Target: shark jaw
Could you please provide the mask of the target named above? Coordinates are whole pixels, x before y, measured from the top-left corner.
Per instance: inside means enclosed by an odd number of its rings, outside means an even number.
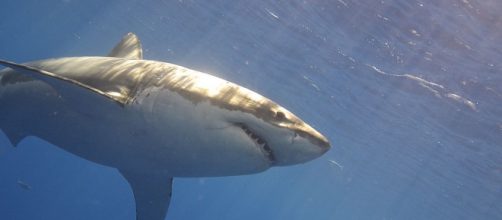
[[[0,72],[0,115],[9,115],[0,119],[0,128],[9,138],[14,145],[28,135],[37,136],[75,155],[97,163],[117,168],[130,184],[136,200],[137,220],[164,220],[170,202],[172,177],[224,176],[249,174],[263,171],[273,166],[283,166],[303,163],[321,156],[330,148],[329,140],[292,113],[265,97],[238,85],[210,75],[173,64],[155,61],[143,60],[139,39],[133,34],[129,33],[117,44],[108,57],[77,57],[50,59],[21,64],[0,60],[0,64],[8,67]],[[28,121],[35,123],[20,123]]]
[[[266,140],[258,135],[249,128],[249,127],[242,123],[235,123],[235,127],[236,126],[242,130],[254,143],[262,152],[265,158],[267,158],[271,165],[274,165],[276,162],[276,158],[273,151],[272,150]]]

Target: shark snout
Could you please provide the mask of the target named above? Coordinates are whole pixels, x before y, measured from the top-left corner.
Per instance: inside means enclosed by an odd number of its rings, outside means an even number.
[[[322,135],[314,130],[308,132],[304,130],[302,131],[297,130],[293,131],[293,135],[289,137],[289,141],[288,141],[281,146],[281,144],[271,144],[272,149],[277,158],[275,165],[278,166],[283,166],[304,163],[315,159],[321,156],[327,152],[331,147],[329,141]]]
[[[321,138],[316,141],[317,143],[317,147],[321,148],[320,149],[322,155],[323,154],[330,150],[331,149],[331,145],[327,138],[326,139],[323,135],[322,138]]]
[[[331,145],[327,139],[323,136],[323,139],[319,139],[315,142],[317,142],[316,146],[320,149],[321,154],[322,154],[326,153],[330,148],[331,150]]]
[[[299,135],[304,137],[306,139],[323,154],[328,151],[331,147],[331,145],[328,139],[318,131],[306,124],[303,124],[297,131]]]
[[[328,151],[331,147],[331,146],[328,140],[323,136],[319,134],[319,135],[312,136],[307,138],[308,140],[311,144],[310,148],[316,148],[313,151],[315,155],[311,156],[314,157],[311,159],[314,159],[321,156]]]
[[[295,129],[295,142],[292,147],[293,153],[295,155],[290,157],[288,162],[293,163],[303,163],[317,158],[321,156],[327,152],[331,147],[329,140],[323,135],[319,132],[307,124],[305,123]]]

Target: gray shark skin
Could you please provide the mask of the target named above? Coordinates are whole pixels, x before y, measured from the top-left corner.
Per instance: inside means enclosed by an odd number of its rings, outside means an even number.
[[[206,177],[250,174],[264,171],[273,166],[283,166],[303,163],[319,157],[330,148],[328,139],[290,112],[272,101],[250,90],[211,75],[168,63],[142,59],[141,45],[136,35],[129,33],[113,49],[107,57],[74,57],[50,59],[21,64],[0,60],[0,64],[7,67],[0,72],[0,127],[15,147],[25,136],[37,136],[75,155],[100,164],[117,168],[131,186],[135,197],[137,220],[160,220],[165,218],[170,200],[173,177]]]

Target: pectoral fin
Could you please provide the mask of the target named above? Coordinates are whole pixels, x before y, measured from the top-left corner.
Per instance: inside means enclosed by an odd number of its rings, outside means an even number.
[[[129,99],[129,95],[114,91],[108,91],[106,92],[85,83],[69,78],[47,71],[24,65],[2,60],[0,60],[0,65],[8,67],[20,73],[38,80],[40,80],[52,86],[57,89],[64,90],[68,90],[81,91],[83,88],[96,94],[101,95],[115,101],[122,106],[126,104]]]
[[[136,220],[164,220],[170,203],[173,177],[162,174],[146,173],[139,173],[120,170],[121,174],[127,179],[133,191],[136,205]]]

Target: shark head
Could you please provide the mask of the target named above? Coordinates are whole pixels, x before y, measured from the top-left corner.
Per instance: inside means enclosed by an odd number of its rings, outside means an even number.
[[[251,90],[205,73],[186,69],[174,72],[183,76],[174,77],[170,76],[167,81],[159,81],[167,88],[196,103],[203,102],[209,103],[221,112],[215,118],[223,119],[236,131],[228,132],[222,139],[236,141],[231,145],[236,146],[220,151],[240,151],[236,155],[254,155],[253,159],[246,162],[253,163],[258,167],[282,166],[303,163],[321,156],[330,149],[329,141],[320,133],[289,111],[271,100]],[[261,153],[261,158],[256,157],[256,152]],[[176,78],[181,80],[171,80]],[[231,137],[235,135],[239,138]]]
[[[304,163],[319,157],[330,149],[330,144],[326,137],[306,123],[294,114],[270,99],[242,86],[209,74],[170,64],[164,67],[155,68],[160,72],[152,75],[159,75],[160,79],[147,86],[154,87],[166,95],[153,95],[146,97],[156,107],[154,111],[158,118],[152,120],[159,124],[158,132],[166,129],[166,125],[173,125],[166,131],[179,133],[175,137],[190,136],[190,142],[182,146],[174,142],[174,138],[169,138],[164,141],[166,145],[180,147],[179,152],[184,151],[184,155],[177,154],[175,159],[184,158],[185,166],[179,166],[182,170],[180,175],[196,176],[205,175],[209,176],[236,175],[260,172],[274,166],[283,166]],[[184,117],[171,117],[175,114]],[[186,172],[188,168],[192,168],[191,172]],[[194,150],[185,151],[189,148]],[[157,136],[167,136],[161,134]],[[141,96],[136,97],[140,100]]]
[[[205,112],[201,114],[206,118],[214,118],[227,124],[228,131],[222,133],[218,139],[223,140],[219,143],[230,143],[228,140],[232,140],[230,146],[217,151],[224,152],[230,157],[239,158],[244,163],[265,169],[271,166],[283,166],[303,163],[319,157],[330,149],[330,144],[326,137],[289,111],[271,100],[249,89],[214,76],[193,70],[177,67],[176,71],[172,71],[161,80],[157,82],[158,86],[177,93],[196,106],[206,103],[214,107],[215,115],[211,116]],[[252,155],[245,161],[241,155]],[[221,159],[222,155],[218,154],[214,158]],[[238,166],[243,164],[236,163],[232,163]],[[211,144],[207,144],[213,146],[222,144]],[[208,137],[210,133],[205,133]],[[184,109],[193,109],[189,107]],[[196,120],[200,122],[205,120]]]

